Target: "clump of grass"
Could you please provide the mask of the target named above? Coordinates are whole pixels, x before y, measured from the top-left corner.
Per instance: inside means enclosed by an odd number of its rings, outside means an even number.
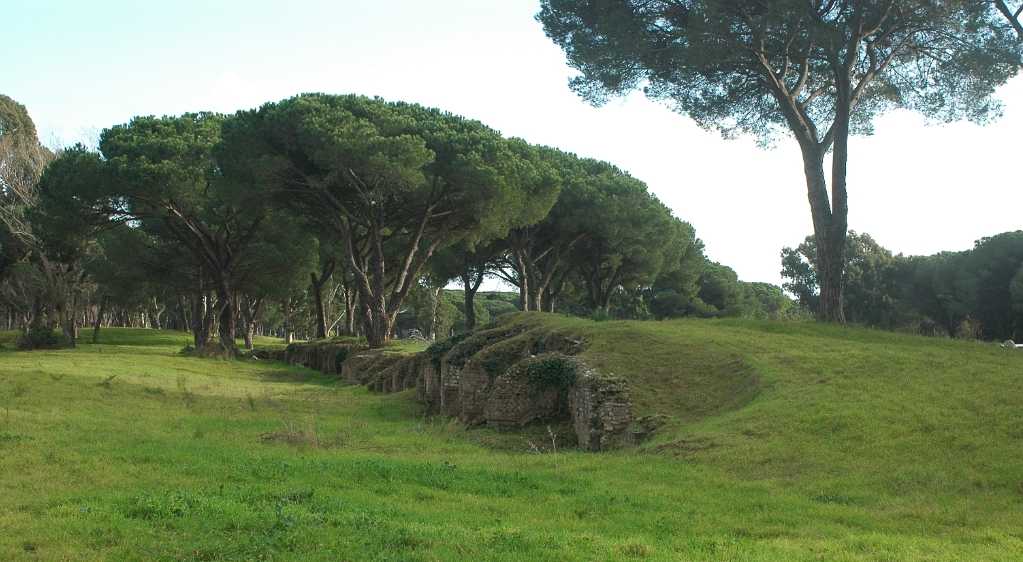
[[[178,391],[185,405],[190,408],[194,405],[196,398],[192,391],[187,387],[187,378],[183,375],[178,375],[176,382]]]
[[[281,429],[259,435],[260,441],[267,443],[282,443],[293,446],[307,447],[316,449],[323,448],[335,448],[345,446],[350,440],[350,436],[343,433],[337,433],[327,438],[321,437],[316,417],[310,416],[304,424],[291,420],[283,420]]]
[[[115,373],[106,377],[96,385],[109,390],[112,388],[112,383],[119,375]]]
[[[653,550],[648,546],[644,544],[636,542],[628,542],[617,546],[616,551],[624,557],[631,558],[647,558],[653,555]]]
[[[548,447],[545,443],[542,445],[532,441],[527,441],[529,448],[529,452],[536,454],[551,454],[553,457],[556,469],[559,465],[558,460],[558,435],[554,431],[550,425],[546,425],[547,437],[550,443]]]

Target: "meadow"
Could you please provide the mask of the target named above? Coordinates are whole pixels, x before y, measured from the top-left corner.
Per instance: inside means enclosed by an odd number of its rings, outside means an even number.
[[[179,353],[190,339],[185,333],[122,329],[105,329],[98,344],[83,343],[75,350],[14,352],[7,333],[0,354],[0,560],[1008,560],[1023,556],[1023,354],[983,343],[944,340],[810,323],[733,320],[683,320],[664,322],[599,322],[548,316],[536,319],[586,339],[585,361],[629,379],[637,413],[666,415],[667,423],[653,439],[639,447],[594,454],[551,446],[544,426],[515,435],[465,427],[442,417],[425,417],[410,392],[380,396],[308,370],[265,361],[200,359]]]

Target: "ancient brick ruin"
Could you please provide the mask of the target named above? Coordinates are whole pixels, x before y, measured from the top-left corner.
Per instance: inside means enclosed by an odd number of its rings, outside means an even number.
[[[364,385],[374,391],[388,393],[415,389],[415,395],[430,414],[455,417],[467,425],[483,424],[500,429],[515,429],[534,422],[570,422],[576,434],[580,448],[591,451],[605,450],[632,439],[633,413],[626,382],[620,378],[597,372],[576,357],[585,343],[574,337],[539,326],[510,324],[478,331],[434,344],[427,351],[415,354],[404,354],[389,350],[370,350],[355,340],[331,340],[292,344],[282,351],[259,353],[262,358],[283,361],[338,376],[348,383]]]

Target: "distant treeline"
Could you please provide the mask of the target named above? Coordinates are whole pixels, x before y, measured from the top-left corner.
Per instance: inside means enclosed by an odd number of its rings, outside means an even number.
[[[844,278],[844,309],[848,321],[881,328],[913,331],[930,335],[997,340],[1010,339],[1023,340],[1023,230],[980,239],[970,251],[944,252],[930,256],[912,256],[894,255],[867,235],[850,232],[846,248],[847,266]],[[782,250],[784,288],[797,296],[800,306],[811,312],[816,310],[818,294],[812,237],[808,237],[800,246]]]

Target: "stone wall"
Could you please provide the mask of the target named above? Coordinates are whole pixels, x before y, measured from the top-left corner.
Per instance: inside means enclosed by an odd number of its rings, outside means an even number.
[[[569,391],[569,408],[580,448],[592,451],[604,450],[620,444],[629,436],[628,430],[633,420],[631,405],[625,381],[619,378],[602,374],[581,365],[576,382]]]
[[[509,325],[480,331],[456,341],[439,343],[425,353],[404,355],[386,350],[369,350],[353,342],[313,342],[291,345],[285,351],[264,353],[262,357],[300,365],[339,376],[347,383],[365,385],[373,391],[389,393],[414,389],[416,399],[424,405],[427,413],[455,417],[468,425],[486,425],[500,429],[515,429],[534,422],[568,421],[574,428],[581,448],[591,451],[605,450],[629,441],[634,420],[626,382],[622,379],[598,372],[571,356],[583,350],[584,342],[572,336],[535,327]],[[553,357],[571,366],[571,376],[553,383],[534,380],[530,365]]]

